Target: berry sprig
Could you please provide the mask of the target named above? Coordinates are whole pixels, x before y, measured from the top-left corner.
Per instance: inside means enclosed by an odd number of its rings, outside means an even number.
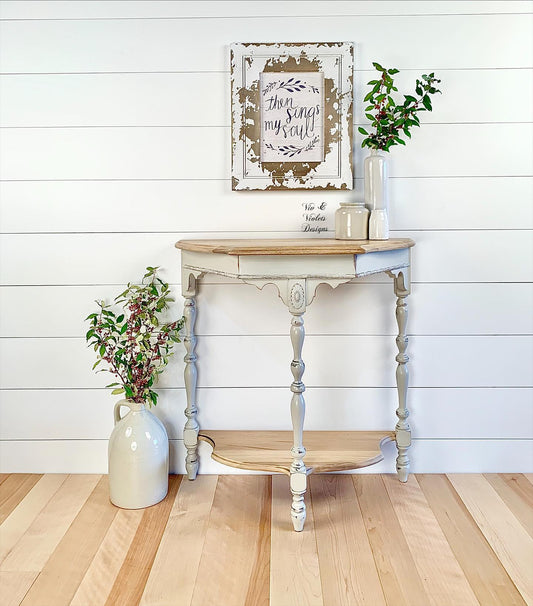
[[[398,144],[405,145],[405,141],[400,137],[402,133],[411,139],[410,127],[420,127],[420,121],[417,113],[425,111],[432,111],[431,95],[442,92],[435,87],[442,81],[435,77],[434,73],[422,76],[416,80],[415,91],[417,97],[410,95],[404,95],[404,101],[400,105],[393,97],[391,93],[399,91],[394,85],[393,75],[399,73],[399,69],[387,69],[373,61],[373,65],[381,74],[379,79],[367,83],[372,87],[369,93],[364,97],[364,101],[370,103],[365,109],[365,116],[370,121],[373,131],[369,133],[365,128],[359,126],[358,131],[365,136],[361,146],[384,151],[389,151],[390,147]]]
[[[157,275],[158,267],[148,267],[140,285],[128,283],[126,290],[115,298],[114,304],[123,308],[117,314],[103,301],[96,301],[100,311],[89,315],[86,319],[92,325],[86,335],[86,339],[97,355],[97,360],[93,367],[96,372],[110,372],[119,380],[106,386],[114,388],[112,394],[116,395],[123,394],[130,400],[141,403],[157,404],[158,395],[152,388],[157,376],[162,373],[169,361],[174,343],[180,342],[179,332],[183,325],[183,318],[173,322],[161,323],[160,316],[173,300],[169,292],[169,285],[161,280]],[[103,362],[108,368],[95,369]]]

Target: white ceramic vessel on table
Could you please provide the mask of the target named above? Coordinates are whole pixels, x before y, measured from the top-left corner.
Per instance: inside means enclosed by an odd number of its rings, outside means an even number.
[[[369,224],[369,239],[385,240],[389,238],[388,207],[388,174],[387,159],[382,155],[378,154],[378,150],[372,148],[371,155],[366,158],[364,162],[364,196],[366,205],[371,209]]]
[[[340,207],[336,210],[335,217],[335,235],[336,239],[360,239],[364,240],[368,238],[368,232],[369,212],[364,203],[365,202],[345,202],[340,204]]]

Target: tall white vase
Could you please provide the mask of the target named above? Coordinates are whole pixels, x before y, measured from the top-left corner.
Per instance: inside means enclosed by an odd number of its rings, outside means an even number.
[[[111,502],[119,507],[127,509],[138,509],[153,505],[164,499],[168,491],[169,453],[169,446],[167,433],[161,421],[145,408],[145,404],[122,400],[116,403],[114,411],[115,426],[109,440],[108,448],[110,497]],[[120,417],[122,406],[131,408],[124,417]]]
[[[364,159],[364,191],[365,203],[371,210],[369,225],[369,239],[384,240],[389,239],[388,206],[388,174],[387,159],[376,150],[372,148],[371,155]]]

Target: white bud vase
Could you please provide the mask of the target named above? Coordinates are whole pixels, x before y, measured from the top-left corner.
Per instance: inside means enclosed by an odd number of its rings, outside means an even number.
[[[145,408],[145,404],[124,400],[116,403],[114,411],[115,426],[109,440],[108,454],[109,458],[109,471],[110,501],[117,506],[126,509],[138,509],[153,505],[164,499],[168,491],[169,453],[169,446],[167,433],[161,421]],[[126,406],[131,409],[125,416],[121,417],[121,406]]]
[[[369,225],[369,239],[382,240],[389,239],[388,207],[388,174],[387,159],[382,155],[378,154],[378,150],[372,148],[371,155],[365,158],[364,163],[364,193],[365,203],[371,210]]]

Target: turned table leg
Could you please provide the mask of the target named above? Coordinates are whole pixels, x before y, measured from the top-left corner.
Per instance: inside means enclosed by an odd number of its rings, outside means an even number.
[[[186,461],[186,469],[189,480],[194,480],[198,472],[198,440],[199,426],[197,420],[197,406],[196,402],[197,384],[197,368],[196,363],[197,357],[195,352],[196,338],[194,331],[196,316],[196,277],[188,274],[183,293],[185,300],[184,308],[185,334],[183,341],[186,350],[184,376],[187,405],[185,411],[186,421],[183,433],[184,444],[187,450]]]
[[[290,333],[294,356],[291,365],[291,369],[294,379],[291,385],[292,396],[291,401],[291,414],[294,436],[294,444],[291,450],[293,460],[290,469],[290,487],[292,495],[291,517],[295,531],[303,531],[306,516],[306,508],[304,500],[307,484],[307,471],[303,459],[306,453],[303,443],[303,429],[305,413],[305,402],[303,394],[305,387],[302,378],[305,368],[302,358],[302,350],[305,334],[303,318],[302,314],[293,314]]]
[[[396,339],[398,353],[395,359],[398,363],[396,371],[396,379],[398,395],[398,407],[396,411],[398,419],[395,429],[398,454],[396,465],[398,475],[400,482],[406,482],[409,474],[410,461],[407,453],[411,443],[411,432],[408,420],[409,412],[407,406],[408,381],[409,373],[407,364],[409,359],[406,353],[408,342],[406,330],[408,315],[407,297],[410,292],[409,269],[393,272],[394,290],[397,297],[396,310],[396,316],[398,327],[398,335]]]

